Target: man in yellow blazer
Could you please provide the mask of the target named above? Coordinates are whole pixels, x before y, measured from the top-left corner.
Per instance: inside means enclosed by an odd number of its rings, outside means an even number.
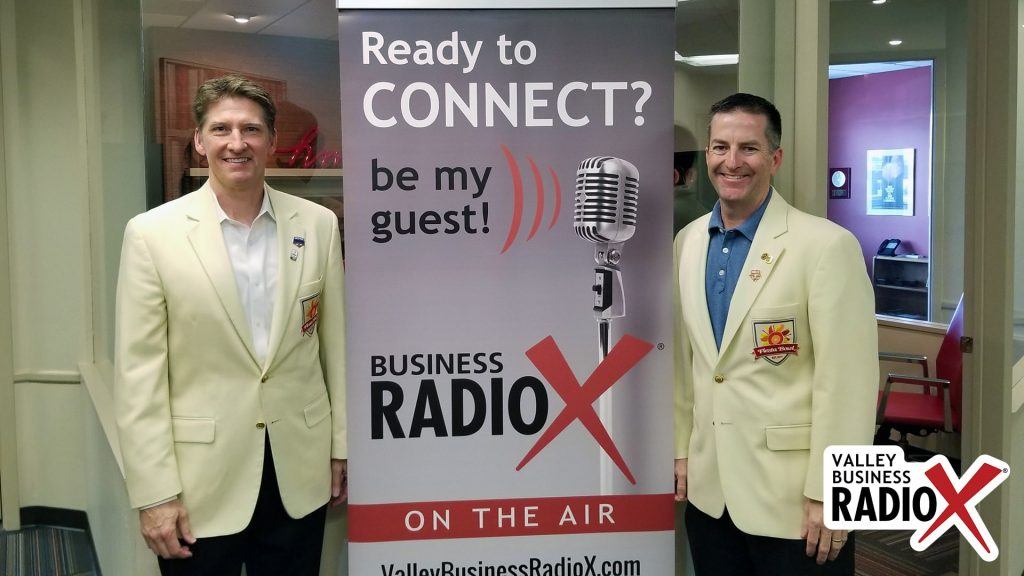
[[[677,384],[676,389],[676,499],[687,500],[686,525],[697,575],[750,575],[853,574],[853,549],[845,531],[831,531],[823,525],[823,451],[831,444],[871,444],[878,379],[877,333],[872,292],[857,239],[836,224],[791,208],[769,183],[782,161],[780,115],[771,102],[749,94],[734,94],[712,106],[707,154],[709,174],[720,198],[713,211],[681,230],[676,239]]]
[[[346,497],[346,432],[342,254],[337,216],[325,208],[274,190],[264,183],[265,165],[275,149],[275,106],[265,89],[240,76],[226,76],[202,84],[195,98],[195,148],[209,160],[210,177],[201,189],[131,219],[125,231],[117,293],[115,403],[119,435],[131,505],[140,509],[140,528],[149,547],[158,555],[162,574],[239,574],[244,564],[249,575],[318,575],[327,500],[339,503]]]

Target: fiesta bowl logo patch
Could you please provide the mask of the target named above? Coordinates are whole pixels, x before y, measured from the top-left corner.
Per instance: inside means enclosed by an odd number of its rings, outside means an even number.
[[[314,333],[318,319],[318,312],[320,300],[320,292],[301,300],[302,314],[301,334],[311,337]]]
[[[774,365],[779,365],[790,356],[798,354],[799,346],[796,342],[795,320],[789,319],[787,320],[777,320],[758,322],[754,322],[754,346],[753,353],[755,360],[762,358]]]

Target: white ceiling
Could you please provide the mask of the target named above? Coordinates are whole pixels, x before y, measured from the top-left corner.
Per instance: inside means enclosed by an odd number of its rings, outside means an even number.
[[[683,56],[691,56],[721,54],[735,54],[739,52],[739,0],[689,0],[678,3],[676,11],[676,51]]]
[[[148,28],[152,26],[288,36],[330,40],[337,39],[337,20],[334,0],[143,0],[143,26]],[[251,16],[251,20],[245,24],[236,23],[232,17],[237,15]]]
[[[335,0],[143,0],[143,27],[167,27],[336,40],[338,35]],[[935,49],[932,45],[945,39],[944,4],[943,0],[902,0],[879,6],[872,5],[870,0],[832,0],[832,56],[849,52],[860,52],[877,44],[883,52],[877,60],[886,60],[885,55],[898,55],[900,50]],[[676,12],[676,52],[684,56],[739,53],[739,0],[686,0],[678,2]],[[878,68],[867,72],[845,66],[829,74],[852,75],[882,71]],[[897,50],[884,45],[886,40],[895,37],[906,38],[906,43]],[[253,17],[247,24],[238,24],[232,18],[235,14]],[[720,73],[720,69],[735,70],[735,65],[704,69],[703,73]],[[883,65],[893,69],[911,67],[907,62],[893,62]],[[873,33],[870,40],[863,35],[866,28]]]
[[[165,27],[277,35],[321,39],[337,39],[337,26],[335,0],[143,0],[143,27]],[[686,56],[729,53],[738,53],[738,28],[739,0],[690,0],[679,3],[676,13],[677,51]],[[254,16],[248,24],[239,24],[232,19],[234,15]]]
[[[883,62],[829,65],[829,79],[833,79],[910,69],[912,68],[927,67],[932,65],[932,60],[917,60],[913,61]]]

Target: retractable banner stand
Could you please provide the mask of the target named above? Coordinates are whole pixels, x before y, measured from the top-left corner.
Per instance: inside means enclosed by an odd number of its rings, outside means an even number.
[[[674,2],[542,2],[448,2],[338,1],[344,165],[349,444],[350,448],[349,573],[360,576],[627,575],[662,576],[673,572],[672,138]]]

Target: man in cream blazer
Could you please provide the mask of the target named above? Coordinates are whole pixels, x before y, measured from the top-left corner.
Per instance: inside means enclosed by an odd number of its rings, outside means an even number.
[[[140,509],[141,532],[152,550],[159,555],[162,574],[238,574],[244,563],[248,574],[318,574],[326,503],[332,496],[337,503],[345,498],[346,447],[342,257],[337,216],[325,208],[275,190],[263,182],[265,164],[275,148],[274,106],[265,90],[242,77],[228,76],[204,83],[196,97],[196,148],[210,160],[210,178],[201,189],[131,219],[125,231],[117,293],[115,401],[119,435],[131,505]]]
[[[735,94],[712,106],[707,159],[710,176],[720,198],[714,210],[683,229],[675,239],[677,339],[676,448],[677,500],[689,500],[685,520],[697,574],[853,574],[853,554],[844,531],[833,532],[823,525],[823,451],[831,444],[871,444],[878,379],[877,333],[872,292],[857,239],[837,225],[791,208],[769,183],[782,161],[781,122],[773,104],[753,95]]]

